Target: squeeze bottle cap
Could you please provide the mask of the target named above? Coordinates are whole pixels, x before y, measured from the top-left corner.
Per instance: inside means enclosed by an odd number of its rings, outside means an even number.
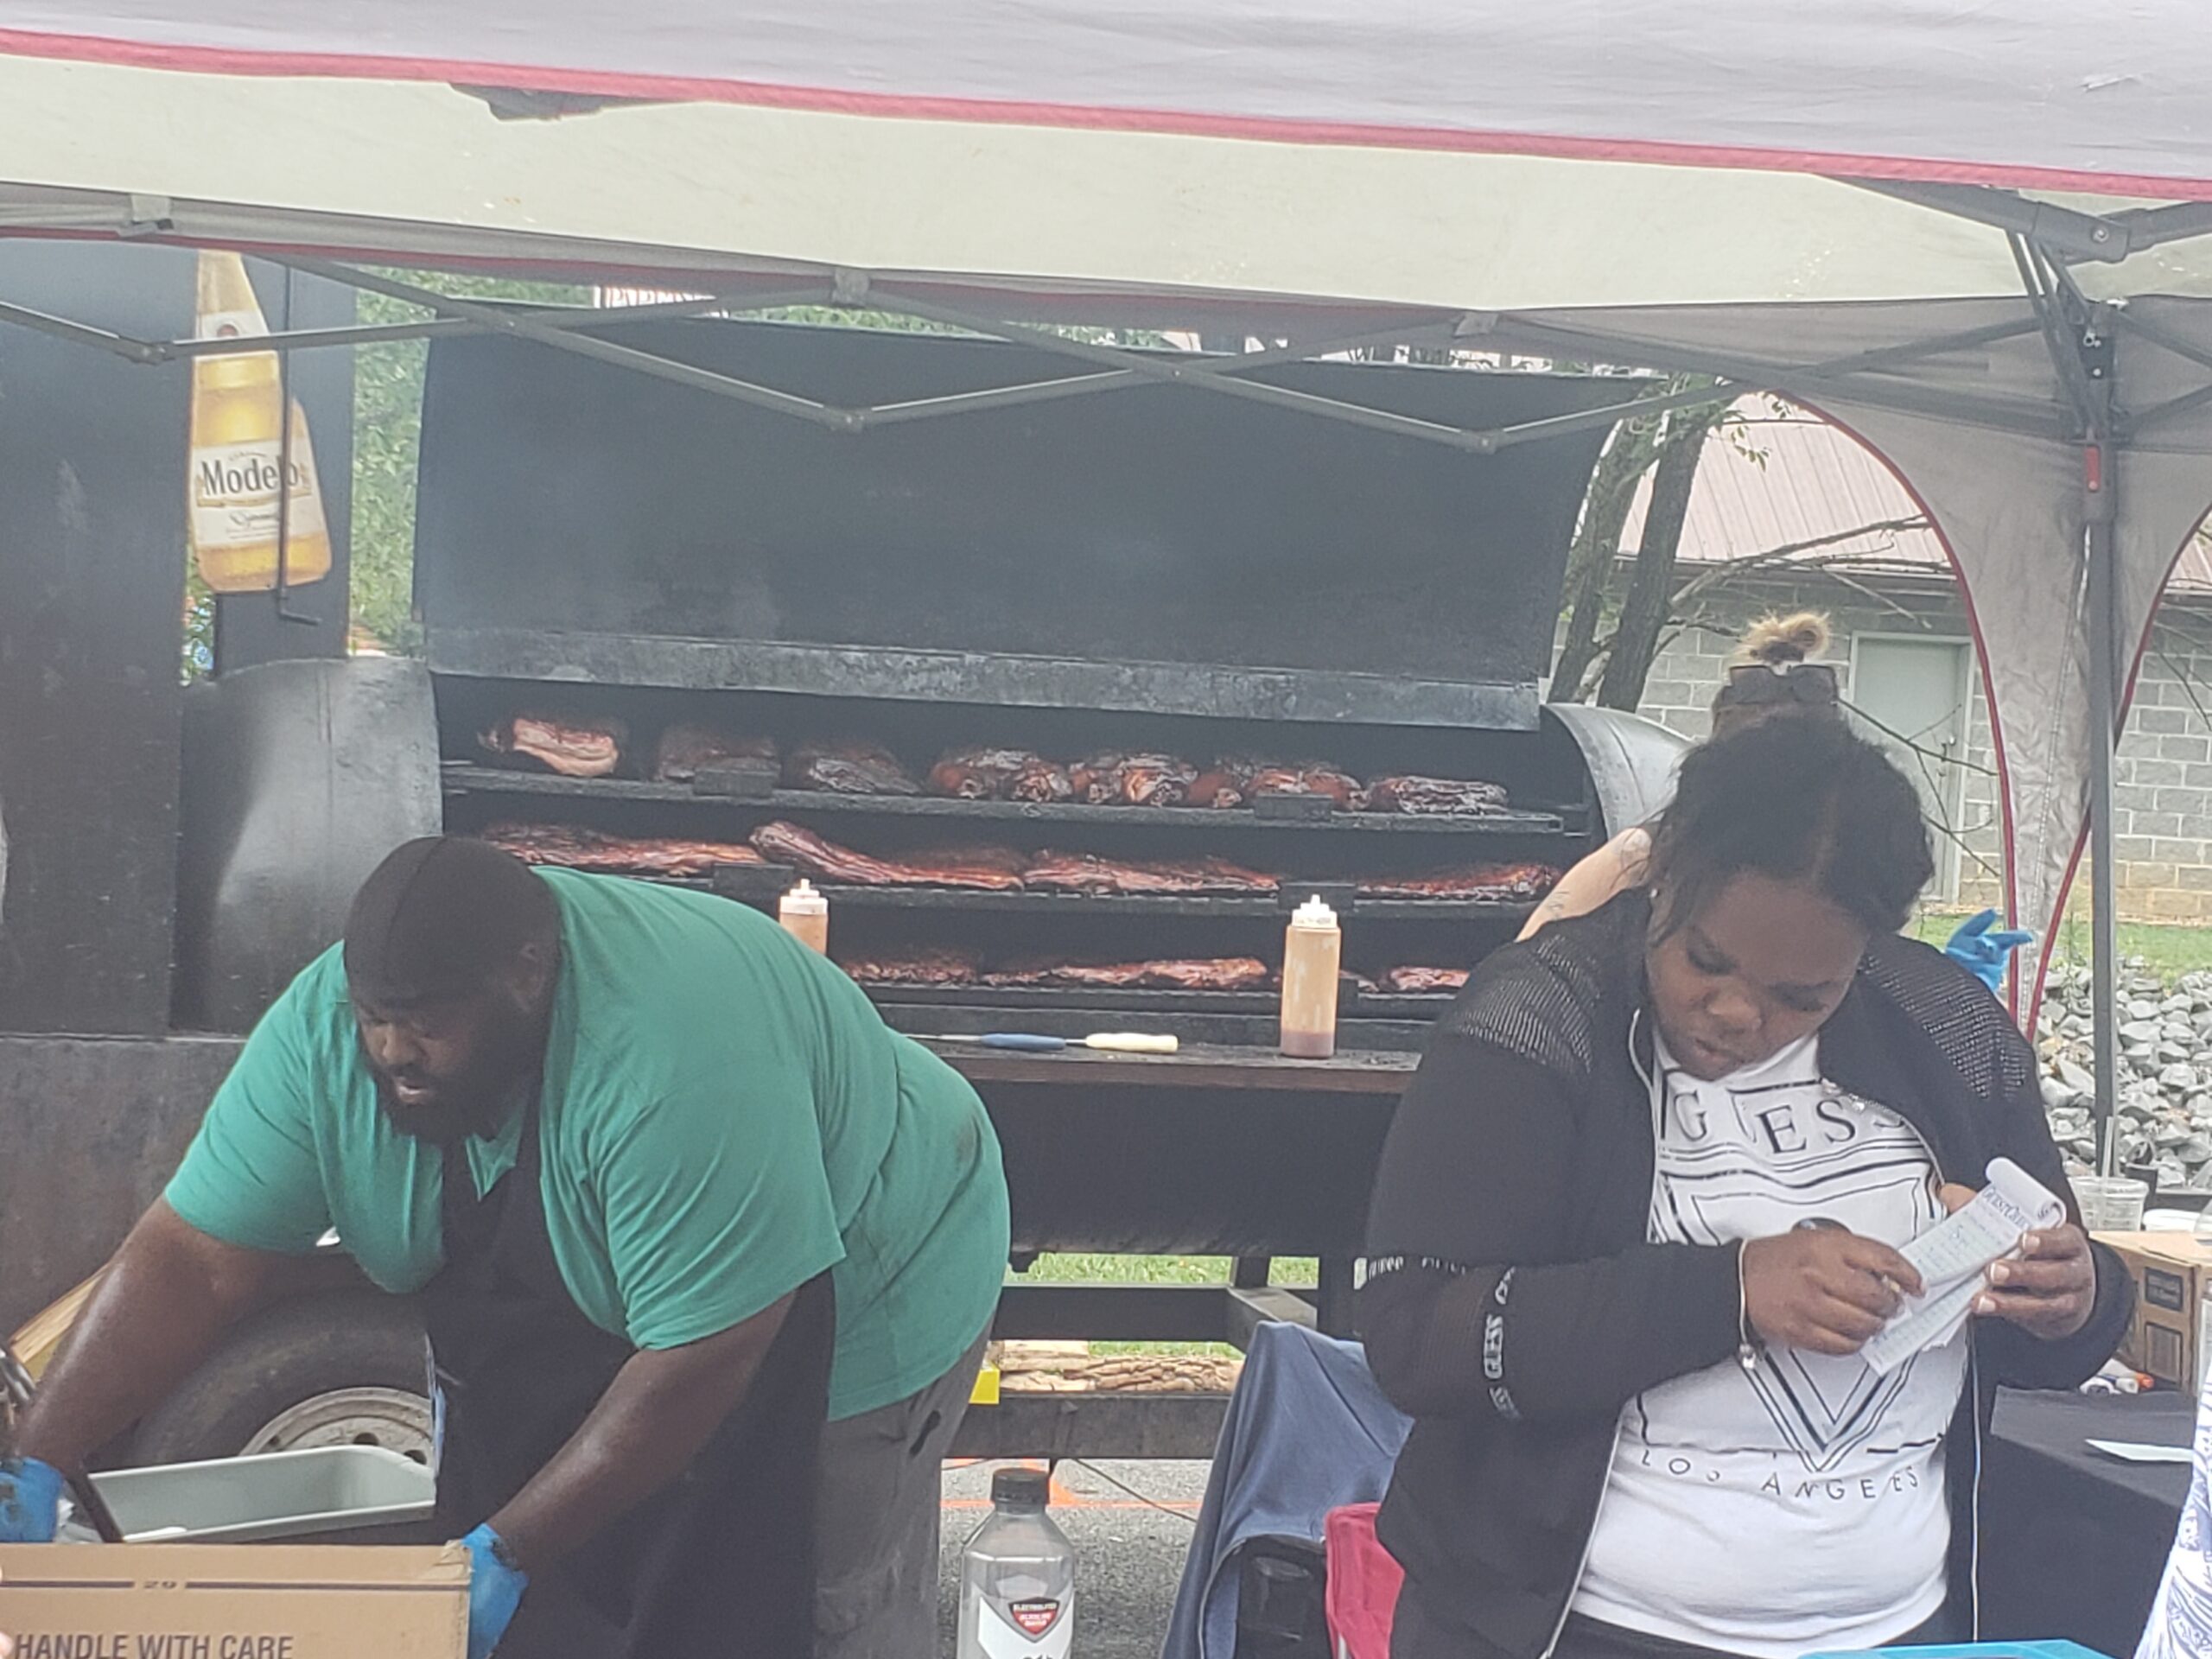
[[[780,902],[780,909],[791,913],[812,915],[827,915],[828,901],[825,896],[812,887],[809,880],[803,878],[784,895]]]
[[[1293,915],[1293,926],[1319,930],[1336,928],[1338,920],[1332,909],[1317,894],[1297,907]]]

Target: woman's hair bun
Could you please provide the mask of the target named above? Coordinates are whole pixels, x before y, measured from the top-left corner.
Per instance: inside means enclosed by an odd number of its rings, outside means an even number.
[[[1741,664],[1761,664],[1779,669],[1820,657],[1827,650],[1831,637],[1830,623],[1825,613],[1805,612],[1784,617],[1770,615],[1755,623],[1742,639],[1737,659]]]

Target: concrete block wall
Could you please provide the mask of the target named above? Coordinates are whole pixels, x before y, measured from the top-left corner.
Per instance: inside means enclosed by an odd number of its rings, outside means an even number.
[[[2140,921],[2212,922],[2212,595],[2168,599],[2142,669],[2116,763],[2115,821],[2122,918]],[[1825,610],[1834,624],[1834,658],[1848,666],[1854,634],[1925,632],[1933,639],[1970,639],[1964,611],[1950,582],[1922,579],[1863,582],[1872,599],[1818,577],[1745,581],[1706,601],[1704,626],[1684,630],[1662,652],[1648,679],[1642,712],[1693,739],[1708,730],[1710,702],[1743,629],[1761,614],[1808,608]],[[1961,813],[1952,830],[1961,841],[1957,901],[1968,906],[1994,901],[2003,856],[1993,743],[1977,663],[1974,674]]]

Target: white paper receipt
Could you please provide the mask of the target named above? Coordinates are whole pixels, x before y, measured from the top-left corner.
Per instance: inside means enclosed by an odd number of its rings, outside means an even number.
[[[1900,1249],[1900,1253],[1923,1276],[1924,1294],[1907,1299],[1897,1313],[1861,1350],[1862,1357],[1875,1372],[1886,1374],[1912,1355],[1948,1340],[1969,1315],[1974,1300],[1986,1287],[1985,1271],[1991,1264],[2017,1251],[2025,1233],[2062,1224],[2067,1212],[2062,1201],[2009,1160],[1999,1158],[1987,1166],[1987,1185],[1968,1205]]]

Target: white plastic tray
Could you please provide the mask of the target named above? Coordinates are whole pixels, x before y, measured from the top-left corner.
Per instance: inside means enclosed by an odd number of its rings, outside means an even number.
[[[254,1457],[109,1472],[95,1477],[95,1484],[130,1541],[251,1542],[326,1535],[423,1521],[432,1513],[435,1484],[429,1469],[388,1448],[370,1446],[338,1446],[270,1453]]]

